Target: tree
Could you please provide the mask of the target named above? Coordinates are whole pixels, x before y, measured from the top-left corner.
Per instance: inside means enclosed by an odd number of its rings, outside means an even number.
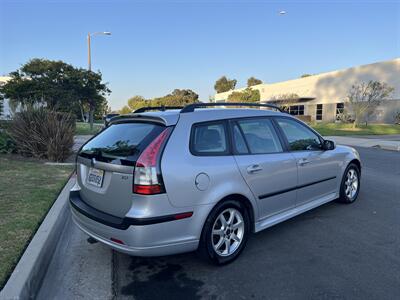
[[[260,94],[259,90],[249,88],[244,89],[246,90],[233,92],[228,96],[227,101],[228,102],[256,102],[260,101]]]
[[[130,112],[131,112],[141,107],[147,106],[151,106],[148,104],[149,100],[146,100],[144,97],[137,95],[135,96],[134,96],[129,99],[128,98],[128,103],[127,107],[129,108]]]
[[[52,110],[79,113],[84,114],[84,110],[88,110],[90,115],[91,127],[93,126],[93,118],[95,111],[100,109],[106,105],[106,101],[105,96],[111,92],[105,83],[102,83],[102,74],[75,67],[62,61],[54,61],[36,58],[29,61],[20,68],[10,74],[11,79],[0,88],[0,93],[10,100],[11,104],[15,106],[19,104],[24,107],[36,104],[43,105]]]
[[[193,91],[189,89],[175,89],[171,93],[164,96],[152,99],[146,99],[141,96],[134,96],[128,99],[128,104],[121,109],[120,112],[122,114],[130,113],[131,112],[142,107],[151,106],[184,106],[192,103],[199,102],[198,98],[199,98],[198,94]]]
[[[254,77],[250,77],[247,81],[247,86],[249,87],[260,84],[264,83],[261,81],[263,80],[260,80]]]
[[[189,89],[175,89],[172,93],[160,98],[156,98],[153,100],[155,105],[158,106],[164,105],[167,106],[184,106],[192,103],[199,102],[198,99],[199,98],[198,94],[193,91]]]
[[[0,116],[2,115],[4,108],[4,99],[2,95],[0,93]]]
[[[234,79],[230,80],[225,76],[220,77],[215,83],[214,88],[218,94],[219,93],[226,92],[234,89],[236,85],[237,81],[237,80]]]
[[[129,106],[125,105],[120,111],[119,109],[119,113],[122,114],[127,114],[132,112],[132,110]]]
[[[313,75],[311,74],[309,74],[305,73],[307,74],[303,74],[299,77],[302,78],[308,77]]]
[[[389,86],[385,83],[370,80],[368,83],[362,82],[352,86],[348,93],[347,98],[349,102],[354,115],[353,129],[363,120],[364,120],[368,126],[368,120],[370,116],[374,114],[376,108],[382,100],[386,100],[393,92],[394,88]]]
[[[297,94],[293,93],[287,93],[285,94],[281,94],[272,96],[270,99],[271,102],[275,102],[281,109],[287,110],[287,107],[288,105],[293,103],[299,99],[299,97]]]

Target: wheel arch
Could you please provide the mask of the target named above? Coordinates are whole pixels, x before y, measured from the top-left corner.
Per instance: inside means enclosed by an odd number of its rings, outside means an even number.
[[[240,201],[245,207],[249,214],[251,232],[255,232],[255,208],[250,200],[250,199],[242,194],[237,193],[233,193],[226,196],[225,196],[215,203],[209,212],[206,219],[207,220],[209,216],[215,208],[216,206],[225,201],[229,200],[233,200]],[[204,229],[205,222],[204,221],[203,228]]]
[[[354,158],[354,159],[351,160],[346,167],[347,169],[347,166],[353,163],[354,164],[357,166],[360,172],[360,176],[361,174],[361,163],[359,159]]]

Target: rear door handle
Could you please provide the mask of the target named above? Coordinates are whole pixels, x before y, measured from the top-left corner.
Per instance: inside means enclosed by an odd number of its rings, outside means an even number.
[[[300,159],[298,162],[299,166],[303,166],[311,162],[307,159],[303,158],[304,159]]]
[[[250,174],[257,172],[262,170],[262,167],[260,165],[256,164],[254,165],[250,165],[252,166],[247,167],[247,172]]]

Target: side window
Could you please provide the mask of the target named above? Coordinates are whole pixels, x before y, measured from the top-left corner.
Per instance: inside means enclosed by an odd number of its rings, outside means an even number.
[[[249,153],[246,143],[240,130],[237,124],[234,124],[233,128],[233,132],[234,146],[237,153],[241,154],[245,154]]]
[[[264,118],[254,119],[240,120],[237,122],[241,129],[244,135],[246,141],[249,148],[250,153],[255,154],[264,154],[282,152],[283,150],[278,137],[273,127],[271,120]],[[239,143],[235,138],[235,144]]]
[[[312,131],[303,125],[296,121],[288,119],[277,119],[278,124],[283,131],[289,143],[290,151],[314,150],[321,150],[321,143],[319,137]]]
[[[226,132],[224,124],[222,123],[217,123],[199,124],[194,126],[191,139],[192,149],[195,155],[223,155],[228,153],[228,148],[227,143]]]

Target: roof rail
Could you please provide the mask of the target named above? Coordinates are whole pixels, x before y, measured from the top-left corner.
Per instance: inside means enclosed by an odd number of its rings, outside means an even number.
[[[148,106],[146,107],[142,107],[138,109],[137,109],[132,113],[140,113],[152,110],[157,110],[164,111],[170,109],[183,109],[183,107],[181,106]]]
[[[279,111],[280,112],[284,112],[281,108],[277,106],[272,104],[254,103],[238,103],[230,102],[228,103],[224,102],[220,102],[218,103],[195,103],[187,105],[179,112],[182,113],[186,113],[193,112],[197,108],[202,108],[212,106],[245,106],[262,107],[266,107],[275,109]]]

